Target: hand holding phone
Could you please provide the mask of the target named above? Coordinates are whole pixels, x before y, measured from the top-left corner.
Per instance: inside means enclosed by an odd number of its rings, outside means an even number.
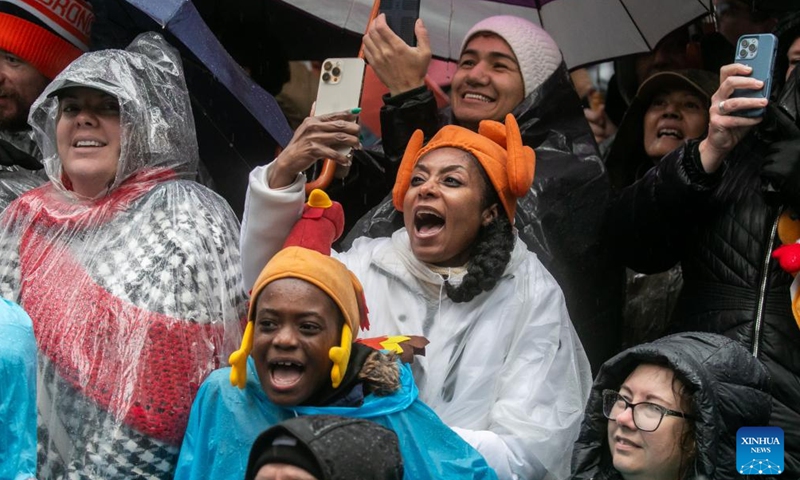
[[[320,77],[314,115],[319,116],[335,112],[348,111],[359,107],[364,77],[365,63],[362,58],[330,58],[323,61]],[[345,155],[350,153],[351,147],[337,147],[336,150]]]
[[[409,46],[391,30],[387,22],[386,15],[380,14],[372,22],[369,29],[363,38],[364,55],[374,72],[393,96],[423,86],[432,56],[427,30],[421,20],[416,19],[414,25],[417,42],[417,47]]]
[[[380,7],[380,13],[385,14],[387,24],[391,29],[396,34],[412,47],[417,45],[417,40],[415,34],[415,25],[416,21],[419,16],[420,0],[381,0]]]
[[[736,48],[735,62],[752,67],[752,72],[750,76],[763,82],[763,88],[759,90],[745,89],[735,89],[730,98],[768,98],[770,94],[778,40],[773,34],[749,34],[740,36]],[[729,114],[753,118],[764,116],[765,108],[737,110]]]

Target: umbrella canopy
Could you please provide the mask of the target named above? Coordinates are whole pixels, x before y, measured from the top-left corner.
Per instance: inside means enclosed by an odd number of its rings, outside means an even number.
[[[123,48],[140,32],[151,30],[164,34],[171,43],[181,51],[196,124],[201,159],[210,177],[209,183],[228,201],[239,216],[242,212],[249,171],[254,167],[271,161],[276,145],[285,145],[291,138],[292,132],[275,99],[259,85],[254,82],[228,53],[202,19],[192,2],[188,0],[93,0],[96,19],[92,32],[92,49]]]
[[[668,32],[711,12],[711,0],[576,0],[421,0],[420,15],[428,29],[434,56],[446,59],[457,59],[460,53],[461,42],[470,27],[484,18],[495,15],[513,15],[525,18],[543,27],[554,39],[561,49],[568,67],[573,68],[625,55],[650,51]],[[284,0],[289,4],[340,28],[355,32],[364,31],[373,0]]]

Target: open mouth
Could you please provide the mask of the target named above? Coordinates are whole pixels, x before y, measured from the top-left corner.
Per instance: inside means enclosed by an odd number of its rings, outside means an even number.
[[[422,236],[428,236],[436,234],[444,228],[445,224],[445,220],[442,216],[435,212],[429,211],[417,211],[414,217],[414,227],[418,234]]]
[[[467,100],[474,100],[482,102],[489,103],[494,102],[494,99],[485,95],[470,92],[463,95],[463,98]]]
[[[301,378],[304,372],[305,368],[301,363],[292,361],[274,361],[269,363],[269,366],[271,381],[274,386],[278,388],[288,388],[296,384]]]
[[[682,132],[676,129],[665,128],[658,130],[657,134],[658,138],[667,137],[671,137],[675,138],[679,140],[683,140],[684,136]]]

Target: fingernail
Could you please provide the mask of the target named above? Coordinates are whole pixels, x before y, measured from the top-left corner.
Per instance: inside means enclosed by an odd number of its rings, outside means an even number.
[[[352,114],[356,114],[360,113],[362,109],[360,107],[356,107],[350,110],[351,115]]]

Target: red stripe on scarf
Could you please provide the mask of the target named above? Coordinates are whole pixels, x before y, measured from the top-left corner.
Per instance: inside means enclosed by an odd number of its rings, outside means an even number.
[[[224,327],[222,323],[203,325],[145,310],[115,297],[95,282],[72,255],[68,246],[47,235],[48,230],[64,236],[63,225],[84,227],[109,220],[149,189],[141,189],[141,182],[136,188],[124,190],[122,186],[109,195],[121,203],[100,209],[90,208],[88,212],[79,211],[68,205],[36,212],[34,223],[23,232],[20,248],[21,300],[32,319],[39,349],[55,366],[59,374],[81,393],[134,429],[146,435],[179,446],[185,430],[193,399],[201,382],[213,369],[218,368],[217,353],[221,350]],[[46,187],[30,196],[25,206],[34,208],[47,192]]]

